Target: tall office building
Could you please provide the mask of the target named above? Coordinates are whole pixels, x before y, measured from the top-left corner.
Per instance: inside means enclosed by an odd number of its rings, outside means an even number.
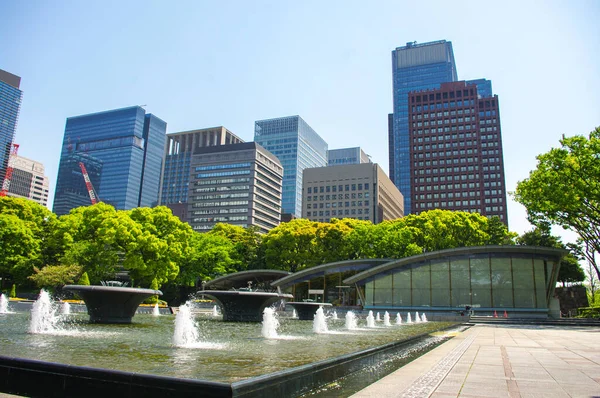
[[[146,114],[145,110],[138,106],[67,118],[58,173],[53,210],[58,215],[67,214],[72,208],[90,205],[91,201],[86,188],[79,162],[84,164],[100,200],[112,205],[117,209],[122,210],[138,207],[152,207],[158,205],[160,180],[166,133],[166,122],[151,114]]]
[[[499,110],[498,95],[483,96],[478,93],[478,80],[473,83],[460,81],[458,82],[442,83],[439,89],[417,91],[409,93],[409,134],[412,184],[410,192],[414,214],[433,209],[443,209],[476,212],[486,216],[497,216],[507,224],[506,191]],[[491,82],[489,88],[491,95]]]
[[[329,222],[331,218],[353,218],[363,220],[369,220],[376,224],[386,220],[391,220],[403,217],[403,196],[397,188],[378,165],[373,163],[364,163],[360,164],[351,164],[305,169],[303,183],[303,208],[302,217],[321,222]]]
[[[5,177],[12,144],[14,139],[22,98],[22,92],[20,89],[20,77],[0,69],[0,187],[3,182]]]
[[[265,233],[279,225],[281,213],[281,187],[283,175],[283,168],[279,160],[273,154],[254,142],[226,145],[199,147],[195,149],[191,161],[191,168],[188,209],[188,221],[194,230],[201,232],[209,231],[217,223],[221,222],[245,227],[256,226],[260,232]]]
[[[327,151],[328,155],[328,165],[331,166],[347,164],[352,164],[371,163],[371,160],[367,154],[359,147],[353,147],[351,148],[342,148],[330,150]]]
[[[45,169],[42,163],[20,156],[16,156],[13,165],[13,172],[11,178],[11,183],[8,192],[9,196],[28,198],[44,206],[47,206],[49,193],[49,180],[45,173]]]
[[[208,128],[167,134],[167,139],[165,147],[163,169],[161,175],[160,204],[168,207],[183,221],[187,221],[187,207],[191,160],[195,149],[206,147],[235,144],[245,142],[224,127],[218,127]]]
[[[390,178],[403,194],[405,202],[404,207],[405,214],[410,214],[413,210],[411,203],[410,151],[408,113],[408,93],[412,91],[439,88],[440,83],[457,81],[457,74],[451,42],[444,40],[419,44],[412,42],[403,47],[399,47],[392,51],[393,95],[393,118],[388,118],[389,126],[389,168]]]
[[[275,155],[282,163],[284,170],[283,182],[282,211],[295,217],[301,217],[302,211],[302,181],[304,168],[322,167],[327,165],[327,144],[300,116],[291,116],[273,119],[256,121],[254,141]]]

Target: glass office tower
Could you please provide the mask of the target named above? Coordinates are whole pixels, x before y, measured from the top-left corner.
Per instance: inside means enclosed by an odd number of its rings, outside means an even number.
[[[152,114],[147,114],[143,108],[135,106],[126,108],[73,117],[67,119],[57,180],[53,210],[58,215],[66,214],[73,208],[92,204],[78,163],[83,162],[100,201],[106,202],[121,210],[147,206],[152,207],[158,205],[160,179],[166,134],[166,123]]]
[[[404,214],[412,213],[411,202],[410,160],[409,154],[410,150],[408,125],[408,93],[412,91],[439,88],[441,83],[446,82],[457,81],[457,74],[451,42],[444,40],[419,44],[412,42],[403,47],[399,47],[392,51],[393,95],[393,117],[389,119],[390,126],[389,137],[389,169],[391,179],[404,196]]]
[[[280,161],[284,169],[282,189],[282,212],[290,214],[296,217],[301,217],[302,209],[302,183],[303,169],[327,166],[327,155],[328,145],[300,116],[289,116],[280,118],[256,121],[254,141],[275,155]]]
[[[0,187],[4,180],[11,148],[14,139],[22,98],[22,92],[20,89],[20,77],[2,70],[0,70]]]

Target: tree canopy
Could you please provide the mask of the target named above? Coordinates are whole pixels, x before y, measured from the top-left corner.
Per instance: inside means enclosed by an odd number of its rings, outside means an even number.
[[[537,168],[531,172],[528,178],[518,183],[514,198],[526,208],[529,220],[533,225],[554,224],[576,232],[589,248],[585,251],[587,259],[594,264],[597,273],[600,277],[600,270],[595,261],[595,257],[600,251],[600,127],[598,127],[587,136],[579,135],[560,140],[561,147],[552,149],[548,152],[538,156]]]

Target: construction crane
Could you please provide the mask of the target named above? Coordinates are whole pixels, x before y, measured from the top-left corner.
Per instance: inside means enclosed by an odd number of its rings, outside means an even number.
[[[17,155],[19,146],[18,144],[13,143],[9,158],[4,180],[2,185],[2,189],[0,191],[0,196],[7,196],[10,186],[10,184],[13,172],[13,167],[16,160]]]
[[[96,194],[93,186],[90,179],[84,164],[83,162],[79,162],[79,166],[82,172],[83,176],[86,186],[92,205],[96,204],[99,200]]]

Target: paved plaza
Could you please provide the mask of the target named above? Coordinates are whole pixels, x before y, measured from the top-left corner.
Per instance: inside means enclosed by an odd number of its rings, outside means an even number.
[[[479,324],[459,333],[452,339],[352,396],[356,398],[375,397],[433,397],[437,398],[460,397],[600,397],[600,328],[594,327],[541,326],[537,325],[489,325]]]

